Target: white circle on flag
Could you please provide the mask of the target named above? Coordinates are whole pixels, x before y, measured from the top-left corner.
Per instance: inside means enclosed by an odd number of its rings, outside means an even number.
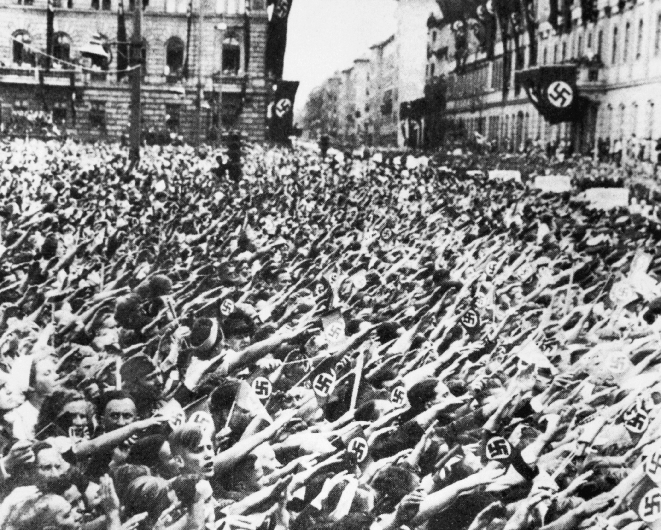
[[[638,507],[638,514],[643,521],[647,523],[651,523],[661,518],[661,489],[657,488],[653,488],[646,493],[641,500]]]
[[[363,289],[366,285],[366,274],[364,273],[358,273],[352,277],[352,281],[356,289]]]
[[[208,412],[204,411],[197,411],[191,415],[187,423],[195,424],[200,425],[202,429],[213,434],[215,428],[213,420],[211,416]]]
[[[627,371],[629,367],[629,358],[625,353],[621,352],[615,352],[610,355],[606,364],[607,369],[611,372],[615,374],[621,374]]]
[[[280,118],[283,118],[286,114],[290,112],[292,108],[292,101],[286,98],[282,98],[276,103],[275,110],[276,115]]]
[[[258,377],[253,381],[252,386],[253,390],[257,396],[261,399],[266,399],[271,396],[272,390],[272,384],[267,378],[263,377]]]
[[[661,448],[657,448],[644,462],[643,468],[646,473],[655,483],[660,484],[661,482]]]
[[[649,417],[648,413],[641,409],[636,409],[635,414],[631,415],[625,422],[625,427],[631,432],[635,434],[641,434],[646,431],[646,430],[649,425]]]
[[[235,308],[235,305],[232,299],[226,299],[221,303],[220,310],[221,314],[226,317],[233,313]]]
[[[566,108],[572,104],[574,97],[574,91],[570,85],[563,81],[555,81],[548,86],[547,96],[550,103],[557,108]]]
[[[403,386],[399,385],[392,390],[390,397],[391,402],[396,405],[400,407],[405,405],[407,400],[406,390]]]
[[[486,455],[489,460],[506,460],[511,456],[512,450],[511,446],[507,440],[502,437],[497,436],[490,438],[486,445]]]
[[[349,452],[355,455],[358,463],[364,461],[367,456],[368,452],[368,446],[367,442],[364,438],[360,437],[356,437],[350,441],[347,448]]]
[[[316,394],[321,397],[325,397],[329,395],[332,391],[336,381],[336,378],[334,374],[325,372],[317,375],[314,380],[312,386],[315,393]]]

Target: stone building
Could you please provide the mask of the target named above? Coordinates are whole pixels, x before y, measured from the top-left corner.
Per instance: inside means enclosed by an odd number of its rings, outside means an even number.
[[[384,41],[374,45],[370,49],[370,64],[371,70],[370,97],[369,140],[369,145],[380,146],[397,146],[398,130],[398,113],[399,109],[398,100],[398,74],[396,56],[395,36],[393,35]]]
[[[211,138],[217,131],[218,111],[222,106],[222,131],[239,128],[254,140],[264,140],[266,127],[266,108],[271,89],[264,72],[264,51],[267,21],[266,0],[191,0],[155,0],[147,0],[145,4],[142,32],[143,37],[142,82],[143,130],[173,131],[193,141],[197,138],[198,119],[202,138]],[[52,66],[47,70],[43,53],[47,48],[47,0],[0,0],[0,126],[7,132],[15,118],[31,111],[45,111],[61,129],[87,139],[117,139],[126,134],[129,122],[130,91],[128,75],[118,74],[118,57],[122,44],[118,39],[118,13],[122,0],[52,0],[54,8]],[[126,31],[129,41],[133,31],[134,0],[124,0]],[[197,98],[199,85],[203,98]]]
[[[661,81],[658,76],[661,66],[661,4],[654,0],[539,0],[534,3],[535,22],[534,43],[529,32],[521,32],[518,55],[511,47],[505,54],[498,30],[493,59],[488,59],[486,51],[480,48],[475,32],[469,30],[467,56],[462,72],[457,71],[456,40],[452,27],[440,17],[429,24],[427,74],[428,85],[443,83],[447,100],[444,115],[449,136],[444,139],[446,143],[456,137],[472,139],[483,137],[513,151],[537,142],[541,146],[558,145],[561,141],[582,152],[593,152],[600,141],[607,150],[618,138],[629,148],[629,155],[648,160],[661,133],[661,118],[659,114]],[[578,90],[581,97],[581,111],[576,121],[550,125],[537,111],[518,82],[516,74],[533,66],[570,65],[576,68]],[[503,59],[509,55],[509,80],[503,78],[507,73]]]

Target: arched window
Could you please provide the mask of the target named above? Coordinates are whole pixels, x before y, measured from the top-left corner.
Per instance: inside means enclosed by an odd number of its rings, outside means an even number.
[[[642,56],[643,39],[644,23],[640,18],[638,26],[637,40],[636,49],[636,59],[640,59]]]
[[[622,62],[625,63],[627,62],[629,53],[630,41],[631,25],[628,21],[625,26],[624,41],[622,53]]]
[[[240,44],[237,38],[231,36],[223,39],[222,60],[222,70],[224,74],[237,75],[240,69],[241,55]]]
[[[34,55],[29,47],[31,44],[31,36],[27,31],[19,30],[12,35],[12,61],[14,64],[21,65],[25,64],[34,65]]]
[[[597,53],[601,58],[602,53],[603,37],[603,32],[601,29],[598,33],[597,46]]]
[[[613,28],[612,43],[612,51],[611,64],[615,64],[617,60],[617,48],[618,34],[618,30],[617,26]]]
[[[583,44],[582,37],[580,34],[578,37],[577,45],[576,56],[577,58],[581,58],[583,55]]]
[[[71,38],[65,33],[60,32],[55,34],[53,42],[53,55],[57,60],[63,61],[70,62],[71,58]]]
[[[166,43],[166,51],[165,56],[166,67],[165,71],[166,75],[177,76],[181,75],[184,63],[184,52],[185,48],[184,43],[179,37],[171,37]]]

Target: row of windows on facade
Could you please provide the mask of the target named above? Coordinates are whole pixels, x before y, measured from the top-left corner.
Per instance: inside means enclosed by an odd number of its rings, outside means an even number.
[[[544,138],[545,134],[553,126],[547,125],[542,117],[536,114],[536,118],[528,112],[519,111],[510,115],[500,116],[458,118],[460,127],[465,128],[469,133],[476,132],[486,136],[490,139],[508,139],[518,146],[521,141],[532,140],[533,119],[537,121],[536,138]],[[640,107],[635,101],[629,106],[621,104],[615,108],[609,104],[598,114],[597,123],[597,133],[599,137],[613,141],[620,138],[626,139],[635,136],[645,139],[652,139],[659,135],[655,130],[655,105],[653,101],[649,101],[645,106],[645,120],[642,130],[639,129]]]
[[[105,130],[107,124],[106,119],[106,102],[102,101],[91,101],[88,114],[89,125],[94,128]],[[181,121],[181,105],[175,104],[165,104],[165,124],[166,128],[174,132],[179,132]],[[66,125],[68,116],[69,104],[62,102],[55,102],[51,108],[53,122],[59,125]],[[18,99],[14,101],[13,108],[17,111],[28,111],[30,108],[30,102],[26,99]]]
[[[237,15],[243,14],[248,10],[252,10],[257,11],[265,9],[265,0],[202,0],[206,2],[203,5],[206,10],[214,10],[216,14]],[[79,9],[88,7],[94,10],[100,10],[109,11],[117,8],[122,0],[109,0],[52,0],[52,3],[55,8]],[[191,0],[164,0],[164,11],[168,13],[187,13]],[[33,6],[35,0],[16,0],[18,5]],[[135,6],[136,0],[128,0],[124,6],[127,10],[133,10]]]
[[[633,26],[630,21],[626,21],[622,35],[618,24],[612,28],[610,53],[607,57],[603,55],[603,29],[597,32],[596,51],[593,47],[593,35],[591,31],[587,32],[584,39],[582,34],[576,31],[574,40],[570,42],[565,41],[549,46],[543,47],[541,61],[542,65],[553,64],[560,64],[570,60],[582,58],[590,58],[595,55],[603,61],[610,57],[610,64],[614,65],[620,63],[624,64],[633,59],[638,60],[642,58],[645,39],[645,23],[641,18],[637,24],[635,39],[635,45],[634,56],[630,55],[632,51],[631,44],[633,36]],[[661,56],[661,11],[656,18],[654,45],[654,57]],[[432,60],[427,66],[427,76],[433,78],[436,74],[436,65]],[[440,59],[449,58],[446,52]]]
[[[185,43],[178,37],[172,37],[165,43],[165,65],[164,74],[170,76],[180,76],[183,72],[185,57]],[[20,30],[12,35],[12,63],[19,66],[25,65],[36,66],[37,58],[31,47],[32,41],[30,34],[26,31]],[[223,40],[222,63],[223,73],[229,75],[237,75],[241,67],[241,46],[239,40],[232,35]],[[72,62],[72,40],[68,34],[60,32],[54,35],[52,56],[56,59],[63,62]],[[97,66],[102,70],[107,70],[112,60],[112,50],[108,43],[108,39],[104,36],[99,36],[100,44],[106,51],[108,55],[107,59],[101,56],[95,55],[90,56],[93,66]],[[147,66],[146,44],[143,48],[143,66]]]

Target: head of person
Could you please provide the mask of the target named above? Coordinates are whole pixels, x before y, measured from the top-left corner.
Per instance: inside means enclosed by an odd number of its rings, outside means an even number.
[[[150,476],[151,474],[150,470],[147,466],[141,465],[123,464],[112,470],[112,476],[115,489],[120,500],[123,504],[128,491],[129,485],[136,479],[143,476]]]
[[[153,474],[169,479],[178,474],[179,470],[172,453],[169,442],[165,436],[160,434],[156,434],[140,438],[131,446],[126,463],[136,465],[142,465],[146,466],[151,470]]]
[[[236,351],[240,351],[249,345],[255,332],[255,324],[249,316],[242,312],[236,310],[224,320],[222,327],[225,338],[225,342],[229,348]]]
[[[16,382],[9,378],[2,377],[0,380],[0,414],[3,414],[20,406],[25,400],[25,395],[21,390]]]
[[[441,381],[432,378],[428,378],[413,385],[407,392],[407,398],[412,409],[417,410],[424,410],[429,408],[434,405],[439,403],[451,395],[447,386]]]
[[[29,392],[39,397],[45,397],[53,393],[59,386],[55,359],[49,355],[35,359],[31,362],[29,384]]]
[[[47,441],[36,443],[33,447],[33,451],[35,456],[34,469],[34,478],[35,482],[38,486],[47,487],[48,483],[60,480],[70,469],[70,465],[63,457],[59,450]]]
[[[221,429],[227,425],[236,433],[242,433],[249,425],[255,415],[251,410],[249,400],[245,395],[247,389],[243,388],[241,381],[231,378],[227,378],[220,382],[216,389],[211,393],[209,401],[209,408],[215,424]]]
[[[213,490],[209,482],[198,475],[192,474],[185,474],[174,478],[171,482],[171,487],[175,494],[177,499],[184,507],[189,508],[194,504],[198,491],[202,494],[205,502],[205,518],[208,528],[214,528],[215,516],[214,509],[216,505],[215,499],[213,497]]]
[[[131,394],[136,401],[143,402],[157,402],[162,396],[164,382],[162,373],[148,356],[140,354],[130,358],[122,364],[120,371],[122,379],[122,389]]]
[[[41,431],[45,437],[50,434],[48,428],[49,424],[53,424],[58,432],[66,436],[70,435],[80,438],[89,438],[90,423],[89,425],[90,405],[80,393],[72,390],[58,389],[45,398],[41,406],[35,431],[38,437]]]
[[[372,422],[377,420],[387,413],[393,410],[394,406],[391,402],[387,400],[376,399],[368,401],[359,407],[356,411],[354,418],[357,421],[365,421]]]
[[[272,448],[269,444],[265,443],[259,446],[239,462],[227,476],[226,486],[232,491],[247,492],[255,492],[266,486],[268,476],[275,472],[281,465],[276,456]]]
[[[137,417],[137,411],[134,399],[128,392],[120,391],[111,391],[105,392],[100,401],[99,407],[100,421],[102,427],[105,432],[109,432],[128,425],[134,422]]]
[[[124,517],[128,519],[143,512],[148,514],[141,528],[150,528],[158,519],[161,515],[176,499],[166,480],[159,477],[149,476],[141,476],[132,481],[127,488],[124,498]]]
[[[420,485],[420,481],[419,477],[409,470],[399,465],[389,465],[378,472],[372,481],[371,486],[375,492],[375,512],[378,514],[389,513],[393,511],[402,498],[415,490]]]
[[[16,521],[12,521],[11,528],[18,530],[32,530],[36,529],[45,530],[80,530],[82,523],[82,514],[75,508],[62,496],[53,494],[45,494],[33,501],[26,503],[18,516]]]
[[[196,424],[185,424],[176,428],[170,435],[168,439],[174,462],[180,473],[195,474],[207,478],[213,477],[214,473],[214,448],[210,431]]]

